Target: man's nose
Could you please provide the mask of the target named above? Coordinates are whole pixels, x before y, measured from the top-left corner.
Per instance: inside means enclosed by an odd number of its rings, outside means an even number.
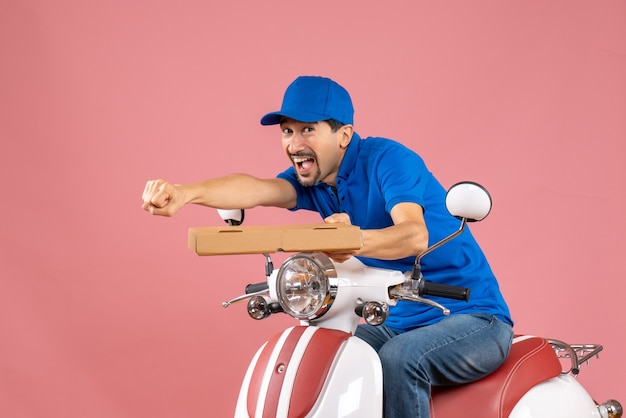
[[[302,134],[298,133],[294,133],[289,140],[288,149],[289,153],[295,153],[304,149],[305,141],[305,140]]]

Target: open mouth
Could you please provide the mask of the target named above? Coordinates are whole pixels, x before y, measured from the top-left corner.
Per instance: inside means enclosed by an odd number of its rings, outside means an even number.
[[[292,161],[297,171],[301,175],[305,175],[309,174],[312,170],[314,166],[316,161],[313,156],[297,156],[292,156]]]

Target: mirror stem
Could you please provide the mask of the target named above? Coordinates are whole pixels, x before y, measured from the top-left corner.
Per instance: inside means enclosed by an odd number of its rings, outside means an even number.
[[[460,227],[457,231],[428,248],[422,253],[416,257],[416,259],[411,276],[412,279],[417,280],[422,277],[421,272],[421,266],[420,262],[422,257],[423,257],[432,251],[438,248],[463,232],[467,224],[467,218],[462,218]]]
[[[270,277],[274,269],[273,263],[269,254],[262,254],[265,256],[266,260],[265,267],[265,271],[266,277]]]

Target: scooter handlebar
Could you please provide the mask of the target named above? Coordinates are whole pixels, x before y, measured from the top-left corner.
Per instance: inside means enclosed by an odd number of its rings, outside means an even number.
[[[467,301],[469,300],[470,293],[470,289],[457,286],[448,285],[435,283],[426,281],[423,281],[420,287],[419,295],[424,295],[435,296]]]
[[[267,290],[269,289],[269,286],[267,282],[259,282],[261,283],[249,284],[245,287],[245,293],[248,294],[255,293]]]

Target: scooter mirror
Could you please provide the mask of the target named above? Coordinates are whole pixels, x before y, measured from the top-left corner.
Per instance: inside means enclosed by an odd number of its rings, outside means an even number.
[[[217,209],[218,213],[223,220],[229,225],[233,226],[237,226],[242,224],[244,219],[244,209],[233,209],[229,210],[221,209]]]
[[[465,219],[469,222],[482,221],[489,213],[492,206],[492,200],[487,190],[480,184],[466,181],[455,184],[448,190],[445,201],[447,209],[450,214],[460,219]]]

